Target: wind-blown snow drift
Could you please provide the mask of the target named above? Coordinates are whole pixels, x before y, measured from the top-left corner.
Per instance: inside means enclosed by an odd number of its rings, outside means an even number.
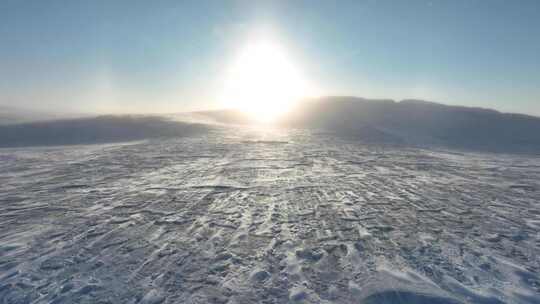
[[[475,153],[467,154],[360,143],[308,131],[289,131],[250,130],[243,128],[225,128],[188,137],[160,138],[131,144],[7,149],[0,150],[0,303],[226,303],[231,304],[264,303],[377,304],[538,303],[540,299],[540,161],[538,157]]]

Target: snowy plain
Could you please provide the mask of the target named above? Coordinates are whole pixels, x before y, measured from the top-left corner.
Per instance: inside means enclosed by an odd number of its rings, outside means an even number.
[[[540,303],[540,156],[479,153],[409,148],[361,143],[334,138],[330,134],[288,130],[269,130],[223,127],[195,136],[116,144],[0,149],[0,303],[438,303]]]

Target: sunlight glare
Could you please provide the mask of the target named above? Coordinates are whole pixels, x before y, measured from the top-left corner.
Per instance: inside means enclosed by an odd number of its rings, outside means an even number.
[[[225,106],[237,109],[249,114],[255,119],[262,122],[268,122],[274,120],[292,107],[294,103],[308,94],[308,86],[306,82],[280,45],[269,41],[259,41],[247,45],[232,64],[226,74],[225,85],[222,100]]]

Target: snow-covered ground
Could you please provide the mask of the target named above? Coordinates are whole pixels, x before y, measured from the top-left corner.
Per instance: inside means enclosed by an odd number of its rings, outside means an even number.
[[[125,144],[13,149],[0,149],[0,303],[418,303],[540,303],[540,157],[462,153],[369,145],[336,139],[328,135],[296,131],[227,129],[200,136]]]

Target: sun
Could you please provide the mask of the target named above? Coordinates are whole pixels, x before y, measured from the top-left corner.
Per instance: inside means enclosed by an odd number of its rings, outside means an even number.
[[[232,63],[226,73],[221,101],[224,106],[241,110],[261,122],[271,122],[286,112],[300,99],[308,95],[309,91],[307,82],[293,63],[288,57],[287,53],[280,44],[270,41],[260,40],[246,45]]]

